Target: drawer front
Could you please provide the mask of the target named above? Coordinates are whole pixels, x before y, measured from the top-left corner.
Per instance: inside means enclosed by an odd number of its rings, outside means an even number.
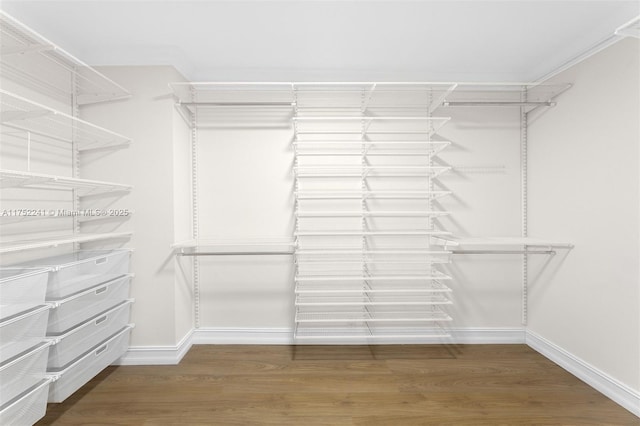
[[[46,412],[48,393],[51,380],[45,378],[12,401],[0,410],[0,425],[7,426],[19,426],[32,425],[44,416]]]
[[[81,251],[33,261],[21,264],[20,267],[46,267],[51,269],[47,286],[46,299],[51,300],[66,298],[71,295],[128,273],[131,251],[124,249],[104,250]]]
[[[54,337],[54,342],[49,351],[48,370],[60,370],[93,347],[120,330],[129,323],[130,311],[132,301],[128,300],[119,304],[112,308],[93,317],[63,334]]]
[[[0,322],[0,364],[11,358],[37,345],[42,342],[45,336],[49,311],[49,306],[43,305],[27,312],[4,320]]]
[[[55,302],[56,306],[50,310],[47,331],[47,335],[57,335],[61,334],[106,310],[107,310],[122,302],[128,298],[131,277],[126,276],[108,282],[84,291],[65,299]]]
[[[52,383],[49,390],[48,402],[57,403],[62,402],[104,369],[115,361],[128,350],[130,333],[134,325],[128,325],[114,335],[97,345],[88,352],[76,359],[71,365],[60,371],[50,372],[58,375],[57,380]]]
[[[48,269],[33,270],[25,269],[10,269],[0,269],[0,321],[6,318],[32,309],[44,303],[49,273]]]
[[[45,378],[46,366],[48,355],[49,343],[42,343],[35,348],[29,351],[0,364],[0,406],[2,406],[25,391],[38,383]]]

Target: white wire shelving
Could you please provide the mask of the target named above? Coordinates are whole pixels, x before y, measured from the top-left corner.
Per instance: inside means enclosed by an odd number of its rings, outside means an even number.
[[[37,173],[9,170],[0,170],[0,187],[5,188],[17,188],[60,189],[79,190],[79,196],[95,195],[99,193],[119,191],[130,191],[132,187],[131,185],[84,179]]]
[[[129,97],[130,93],[124,88],[90,66],[81,61],[61,48],[5,13],[0,10],[0,52],[2,59],[2,65],[0,71],[2,77],[66,103],[74,96],[78,105],[101,102]],[[35,72],[25,72],[31,69]]]
[[[293,193],[298,200],[317,200],[326,199],[330,200],[343,199],[429,199],[435,199],[446,196],[451,194],[451,191],[437,190],[361,190],[339,189],[311,189],[307,190],[298,190]]]
[[[131,236],[133,232],[115,232],[111,233],[87,234],[64,235],[43,239],[36,239],[4,240],[0,245],[0,253],[7,253],[53,247],[64,245],[79,243],[84,243],[108,240],[117,239],[125,239]]]
[[[415,217],[439,217],[448,215],[448,212],[440,211],[403,211],[397,210],[399,211],[296,211],[296,216],[302,218],[310,218],[323,217],[327,218],[334,217]]]
[[[280,82],[252,83],[197,82],[171,84],[178,110],[194,130],[221,127],[226,125],[255,127],[259,124],[293,131],[292,146],[296,228],[293,245],[286,248],[293,252],[296,269],[295,281],[296,311],[294,336],[297,343],[324,343],[334,341],[392,342],[405,339],[425,340],[446,338],[448,334],[440,323],[452,319],[445,310],[451,299],[440,294],[451,292],[440,269],[460,248],[451,242],[454,236],[440,227],[439,217],[446,215],[433,200],[452,194],[433,181],[451,168],[435,157],[452,144],[437,132],[448,123],[453,108],[513,108],[521,113],[554,105],[557,97],[571,86],[562,84],[419,82]],[[384,313],[372,312],[372,301],[398,303],[401,309],[388,310]],[[221,247],[196,245],[180,251],[219,254]],[[439,324],[411,326],[411,319],[418,323],[430,321]],[[259,253],[251,246],[236,252]],[[360,305],[344,308],[342,303],[356,303]],[[427,309],[419,313],[412,312],[414,308]],[[447,302],[442,305],[432,305],[434,301]],[[394,321],[403,327],[392,326]]]
[[[295,338],[298,343],[308,343],[312,344],[325,343],[350,343],[354,342],[359,343],[405,343],[408,341],[414,341],[421,342],[434,340],[442,343],[447,342],[450,335],[443,327],[409,327],[404,324],[398,326],[363,324],[358,324],[346,326],[342,325],[338,327],[330,327],[326,324],[319,327],[310,327],[303,323],[297,323],[295,331]]]
[[[298,313],[296,316],[296,323],[343,323],[347,322],[366,323],[384,323],[407,322],[411,323],[449,321],[453,319],[443,311],[435,309],[415,312],[401,311],[380,312],[360,311],[315,312]]]
[[[383,294],[419,294],[448,293],[452,290],[438,279],[425,282],[408,281],[401,284],[384,282],[374,283],[369,283],[364,290],[361,282],[341,282],[337,283],[331,282],[325,282],[297,281],[295,289],[295,294],[316,294],[333,295],[350,294],[361,295],[365,290],[367,294],[374,294],[378,293]]]
[[[131,142],[129,138],[54,109],[0,89],[0,110],[3,133],[7,133],[6,129],[11,129],[13,135],[17,135],[15,131],[23,132],[21,138],[28,144],[33,136],[55,141],[76,144],[77,149],[81,151],[88,149],[125,145]]]

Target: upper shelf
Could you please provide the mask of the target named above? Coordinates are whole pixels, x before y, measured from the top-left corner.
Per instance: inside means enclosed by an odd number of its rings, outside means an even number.
[[[131,237],[132,232],[116,232],[112,233],[88,234],[60,235],[49,239],[19,240],[4,240],[0,246],[0,253],[7,253],[53,247],[70,244],[79,243],[84,243],[108,240],[113,239],[125,239]]]
[[[492,83],[413,82],[353,82],[333,83],[269,82],[265,83],[196,82],[194,83],[170,83],[178,105],[190,112],[198,112],[198,122],[232,116],[239,118],[260,115],[264,118],[275,117],[281,118],[294,116],[298,118],[327,116],[392,117],[429,117],[438,110],[446,108],[487,106],[494,107],[520,107],[530,110],[539,107],[553,105],[556,97],[569,88],[570,84]]]
[[[129,185],[100,181],[75,178],[44,174],[10,170],[0,170],[0,187],[4,188],[17,187],[28,187],[58,189],[74,189],[79,190],[81,196],[93,195],[99,193],[118,191],[129,191],[132,187]]]
[[[43,137],[67,143],[76,143],[79,150],[91,149],[101,147],[122,145],[130,142],[129,138],[48,107],[34,102],[0,89],[0,123],[4,127]]]
[[[2,62],[0,73],[3,77],[56,99],[68,102],[74,94],[79,105],[106,101],[129,97],[130,93],[124,88],[85,63],[76,58],[4,12],[0,11],[0,51]],[[28,73],[28,69],[38,70],[38,73]]]

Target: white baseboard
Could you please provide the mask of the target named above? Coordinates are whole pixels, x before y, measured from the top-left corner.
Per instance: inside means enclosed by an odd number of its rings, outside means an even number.
[[[179,363],[191,347],[193,343],[193,329],[184,336],[184,337],[176,346],[131,346],[126,353],[115,362],[114,365],[175,365]]]
[[[546,339],[528,330],[526,336],[526,343],[532,348],[555,363],[629,411],[640,418],[640,392],[633,389],[611,377],[598,369]]]
[[[293,338],[292,329],[288,328],[199,328],[192,331],[186,335],[180,343],[174,346],[145,346],[132,347],[114,364],[119,365],[174,365],[179,363],[182,358],[194,344],[218,344],[283,345],[293,344]],[[518,327],[514,328],[458,328],[450,329],[451,338],[401,339],[391,342],[379,342],[383,343],[406,344],[521,344],[525,342],[524,329]],[[341,344],[372,344],[369,340],[352,341],[322,342],[316,343]]]

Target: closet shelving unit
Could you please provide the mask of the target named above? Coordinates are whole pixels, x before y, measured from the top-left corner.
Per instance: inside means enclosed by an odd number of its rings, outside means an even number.
[[[3,273],[31,270],[42,272],[43,281],[39,282],[45,314],[36,338],[46,342],[47,348],[40,356],[37,368],[16,370],[8,380],[19,385],[13,398],[0,406],[0,422],[4,424],[32,424],[45,414],[47,401],[59,403],[125,352],[132,325],[128,324],[128,286],[132,276],[128,272],[130,250],[79,251],[84,243],[128,239],[133,233],[116,231],[99,233],[82,233],[82,223],[88,219],[79,213],[104,215],[108,208],[95,208],[103,196],[112,199],[132,190],[127,184],[80,178],[81,154],[96,149],[118,149],[131,143],[129,138],[78,118],[80,106],[130,97],[124,88],[0,10],[0,80],[0,135],[2,139],[3,167],[0,171],[3,207],[2,225],[3,235],[0,252],[4,256]],[[34,339],[34,330],[27,324],[24,331],[9,335],[2,345]],[[4,295],[2,303],[20,306],[20,297],[31,297],[25,287],[22,293]],[[65,253],[43,259],[37,249],[64,248]],[[20,219],[49,218],[68,218],[36,225],[22,224]],[[28,318],[31,310],[5,319],[2,326]],[[35,201],[65,208],[29,208]],[[60,353],[73,359],[67,366],[58,365]],[[18,361],[12,358],[2,363],[4,379],[7,365]],[[90,200],[93,207],[90,212],[81,210]],[[26,378],[40,380],[34,387],[27,383]],[[30,352],[15,357],[31,357]],[[58,332],[64,332],[65,343]]]
[[[131,96],[127,90],[91,67],[35,32],[6,13],[0,11],[0,41],[2,60],[0,68],[0,77],[15,83],[51,98],[67,104],[72,98],[76,104],[81,105],[127,98]],[[34,69],[47,70],[36,74],[25,70]]]
[[[129,138],[50,107],[0,89],[1,134],[4,141],[23,146],[26,154],[24,170],[14,170],[0,169],[0,187],[4,189],[11,188],[25,190],[31,189],[66,190],[72,191],[73,210],[79,210],[82,197],[111,193],[121,193],[131,191],[131,185],[78,178],[80,155],[84,151],[98,148],[105,149],[125,146],[132,142]],[[19,241],[5,239],[0,247],[0,252],[6,253],[46,247],[128,237],[131,233],[118,232],[95,234],[82,234],[80,228],[81,220],[76,216],[72,235],[63,235],[34,242],[31,238]],[[72,176],[65,176],[34,172],[31,159],[33,147],[39,144],[68,146],[73,158]],[[12,20],[3,14],[0,22],[3,34],[10,34],[9,43],[18,38],[14,26],[7,28],[3,25]],[[41,218],[60,218],[69,217],[48,211],[41,214],[23,217],[26,219]],[[92,97],[85,91],[87,99],[107,101],[106,92],[98,93]],[[112,91],[120,98],[120,93],[115,90],[119,87],[113,83]],[[82,74],[86,74],[89,68],[81,63]],[[105,83],[99,87],[109,87],[110,80],[104,77]],[[93,71],[92,75],[96,80],[100,74]],[[24,31],[20,35],[22,40],[26,38]],[[64,69],[68,70],[69,62],[64,64]],[[28,88],[36,91],[39,86]],[[2,66],[5,66],[4,56]],[[74,99],[70,96],[67,101]]]
[[[447,282],[451,278],[438,270],[438,264],[450,261],[450,252],[431,245],[432,236],[448,236],[452,233],[438,227],[434,219],[448,213],[436,209],[432,202],[435,197],[448,195],[446,191],[439,191],[433,181],[451,169],[433,160],[450,142],[438,137],[437,131],[449,121],[449,117],[432,115],[444,94],[453,91],[453,85],[351,84],[338,85],[302,84],[294,89],[295,104],[293,121],[296,231],[295,320],[294,340],[298,343],[318,343],[350,340],[370,342],[387,342],[407,338],[442,338],[448,336],[444,326],[451,318],[444,308],[451,304]]]
[[[243,83],[203,82],[171,84],[177,109],[192,129],[193,193],[197,194],[197,130],[243,122],[248,117],[267,126],[289,126],[293,129],[295,220],[293,253],[296,270],[294,291],[296,308],[294,339],[295,343],[364,342],[390,342],[409,339],[432,341],[447,337],[446,325],[451,318],[446,311],[451,291],[447,284],[450,279],[437,266],[451,261],[463,248],[449,231],[439,228],[437,219],[449,213],[437,209],[434,201],[452,193],[438,185],[438,178],[452,169],[437,158],[451,143],[437,133],[449,120],[446,112],[454,108],[507,107],[518,108],[524,121],[531,111],[555,105],[555,98],[571,86],[512,83],[380,83],[360,82],[330,83]],[[216,243],[202,244],[198,234],[197,200],[194,196],[194,241],[174,246],[180,255],[194,255],[194,284],[196,291],[196,317],[199,310],[198,255],[291,253],[253,244],[225,245]],[[508,247],[515,254],[548,253],[532,243]],[[466,250],[466,254],[495,251],[496,247],[489,245]],[[526,240],[526,194],[523,190],[523,235]],[[526,169],[526,130],[521,141],[523,160]],[[523,175],[523,189],[526,185],[526,170]]]

